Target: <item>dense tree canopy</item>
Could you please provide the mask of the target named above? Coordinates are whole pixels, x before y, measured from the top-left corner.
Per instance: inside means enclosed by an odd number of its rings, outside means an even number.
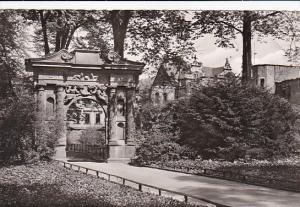
[[[95,48],[106,51],[112,48],[123,58],[125,52],[128,54],[138,56],[143,61],[156,66],[167,56],[171,58],[180,56],[191,59],[192,55],[195,51],[192,40],[192,33],[190,21],[186,20],[186,12],[182,11],[171,11],[145,10],[125,11],[116,10],[112,11],[104,11],[102,21],[85,28],[87,32],[87,36],[81,39],[87,43],[81,45],[82,47]]]

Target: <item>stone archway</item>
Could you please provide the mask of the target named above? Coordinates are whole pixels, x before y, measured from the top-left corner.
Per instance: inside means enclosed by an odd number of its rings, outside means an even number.
[[[104,160],[107,156],[107,103],[104,101],[100,101],[94,98],[88,97],[78,97],[69,104],[66,110],[66,117],[65,121],[66,125],[66,157],[85,158],[90,158],[98,160]]]
[[[66,114],[70,106],[79,100],[87,99],[88,100],[93,100],[107,107],[106,112],[106,128],[109,152],[108,155],[108,162],[128,162],[133,157],[135,149],[135,143],[133,138],[134,122],[134,107],[136,87],[138,83],[138,78],[145,64],[113,57],[102,58],[100,51],[76,50],[70,53],[64,49],[60,51],[42,58],[34,58],[25,60],[26,70],[32,72],[36,91],[37,115],[38,122],[46,122],[50,118],[59,122],[63,126],[67,125]],[[62,150],[66,142],[66,134],[67,128],[66,126],[58,137],[59,141],[58,145]]]

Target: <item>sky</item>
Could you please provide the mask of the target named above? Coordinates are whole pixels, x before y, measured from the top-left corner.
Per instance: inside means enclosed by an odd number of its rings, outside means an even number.
[[[225,65],[225,59],[228,58],[234,73],[238,74],[241,72],[242,58],[242,38],[240,37],[233,41],[235,48],[221,48],[214,44],[215,38],[211,35],[207,35],[204,37],[199,39],[195,45],[197,52],[197,56],[198,60],[202,62],[206,66],[213,67],[217,67]],[[252,64],[277,64],[288,65],[292,64],[288,61],[288,58],[284,56],[284,49],[288,47],[288,42],[278,41],[280,40],[274,40],[271,38],[263,38],[264,42],[260,42],[255,39],[252,42]]]

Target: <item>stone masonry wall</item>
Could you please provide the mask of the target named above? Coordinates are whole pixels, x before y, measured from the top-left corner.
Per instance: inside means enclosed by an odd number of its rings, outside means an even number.
[[[253,81],[255,85],[260,86],[260,79],[264,79],[265,83],[265,87],[271,91],[273,93],[275,93],[275,83],[280,82],[287,80],[295,79],[300,77],[300,67],[294,66],[273,65],[254,65],[252,69]]]

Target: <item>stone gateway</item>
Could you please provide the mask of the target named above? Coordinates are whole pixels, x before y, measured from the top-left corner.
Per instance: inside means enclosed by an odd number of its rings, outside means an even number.
[[[107,159],[108,162],[127,162],[133,157],[135,150],[135,142],[133,136],[135,126],[134,117],[134,109],[136,89],[140,75],[145,64],[120,58],[116,53],[111,52],[107,57],[103,57],[99,51],[81,50],[76,50],[69,52],[65,50],[41,58],[36,58],[26,59],[26,70],[33,73],[34,85],[36,93],[37,113],[37,120],[41,123],[47,123],[53,121],[57,121],[63,125],[63,129],[60,135],[57,149],[65,149],[68,144],[73,144],[79,142],[81,132],[87,128],[92,126],[102,133],[105,138],[108,150]]]

